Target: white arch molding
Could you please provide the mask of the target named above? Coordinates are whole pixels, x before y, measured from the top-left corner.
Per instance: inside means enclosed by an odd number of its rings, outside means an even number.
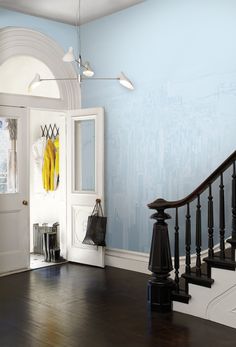
[[[53,40],[47,36],[41,33],[27,28],[7,27],[0,30],[0,64],[1,64],[11,57],[19,55],[28,55],[38,59],[48,66],[48,67],[56,78],[70,77],[75,78],[76,76],[76,72],[71,64],[63,62],[62,59],[64,52],[62,48]],[[75,81],[57,81],[60,92],[61,98],[59,99],[46,98],[34,96],[25,96],[0,93],[0,104],[3,104],[15,106],[24,106],[57,109],[77,109],[81,107],[81,95],[79,83]]]

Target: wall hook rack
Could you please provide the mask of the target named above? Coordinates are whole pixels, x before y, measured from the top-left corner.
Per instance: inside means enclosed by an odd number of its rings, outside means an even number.
[[[55,139],[58,135],[59,137],[59,127],[57,127],[55,123],[53,126],[50,123],[48,127],[46,124],[43,128],[43,126],[41,126],[42,137],[46,137],[48,139]]]

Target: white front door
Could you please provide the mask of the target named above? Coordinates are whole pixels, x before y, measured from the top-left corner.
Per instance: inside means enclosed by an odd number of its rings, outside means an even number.
[[[0,107],[0,274],[6,273],[19,270],[24,269],[29,267],[29,213],[28,190],[28,131],[27,110],[23,108],[4,107]]]
[[[96,199],[100,198],[104,207],[104,112],[102,108],[95,108],[91,109],[84,109],[68,111],[67,121],[67,257],[69,261],[104,267],[104,247],[89,246],[82,243],[86,232],[87,220],[93,209]]]

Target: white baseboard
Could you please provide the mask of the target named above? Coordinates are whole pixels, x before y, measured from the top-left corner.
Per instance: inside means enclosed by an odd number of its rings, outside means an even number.
[[[139,272],[148,274],[152,273],[148,270],[149,253],[144,253],[118,249],[107,248],[105,252],[105,265],[119,268],[127,270]]]
[[[105,265],[106,265],[123,269],[142,273],[151,274],[151,273],[148,269],[149,258],[149,254],[147,253],[136,252],[127,250],[107,248],[105,254]],[[180,273],[184,273],[185,261],[185,256],[180,257],[180,270],[179,268]],[[196,260],[196,255],[191,255],[191,263],[194,264]],[[202,257],[207,257],[207,251],[202,252]],[[175,260],[172,258],[173,262]]]
[[[107,248],[105,252],[105,265],[123,269],[142,273],[151,274],[151,273],[148,269],[149,258],[149,254],[147,253],[136,252],[127,250],[119,249]],[[181,275],[185,270],[185,255],[180,258],[180,267],[179,271]],[[192,266],[195,266],[196,260],[196,254],[191,255],[191,262]],[[201,258],[207,257],[208,251],[204,250],[201,254]],[[215,252],[219,251],[219,243],[214,248]],[[226,248],[231,246],[226,243]],[[174,276],[173,271],[172,272],[171,276]],[[172,259],[174,265],[174,257]]]

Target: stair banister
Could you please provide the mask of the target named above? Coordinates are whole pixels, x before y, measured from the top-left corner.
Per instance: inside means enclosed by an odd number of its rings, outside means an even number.
[[[220,225],[221,247],[221,258],[224,258],[224,200],[224,196],[223,173],[233,164],[232,187],[232,236],[229,241],[235,250],[236,246],[236,174],[235,170],[236,152],[235,150],[221,165],[190,194],[181,200],[175,201],[167,201],[163,199],[158,199],[148,205],[149,208],[158,211],[150,217],[156,220],[153,227],[153,232],[149,262],[149,269],[152,273],[152,276],[148,283],[148,302],[153,310],[162,311],[170,311],[172,308],[172,301],[173,295],[178,296],[179,292],[179,263],[177,259],[179,246],[179,241],[178,208],[187,205],[186,224],[186,235],[185,239],[186,249],[186,269],[185,278],[194,284],[197,280],[201,280],[201,284],[209,288],[214,281],[210,278],[210,272],[209,270],[207,278],[201,278],[201,214],[200,195],[207,189],[209,189],[208,206],[208,214],[209,257],[214,257],[213,246],[213,205],[211,189],[212,183],[220,177]],[[189,204],[197,198],[196,223],[196,246],[197,258],[195,278],[191,278],[190,258],[191,242],[191,220]],[[164,211],[171,208],[176,208],[175,237],[175,260],[175,281],[169,278],[170,273],[173,269],[169,239],[168,225],[165,221],[171,217]],[[188,289],[186,289],[185,296],[178,301],[188,302],[189,298]],[[232,260],[234,256],[232,252]]]
[[[167,201],[163,199],[158,199],[148,205],[149,208],[157,210],[157,208],[167,209],[172,208],[180,207],[186,205],[186,204],[191,202],[197,198],[197,196],[204,192],[209,186],[211,184],[220,176],[220,174],[227,170],[236,160],[236,151],[234,151],[219,167],[190,194],[186,197],[180,200],[174,201]]]

